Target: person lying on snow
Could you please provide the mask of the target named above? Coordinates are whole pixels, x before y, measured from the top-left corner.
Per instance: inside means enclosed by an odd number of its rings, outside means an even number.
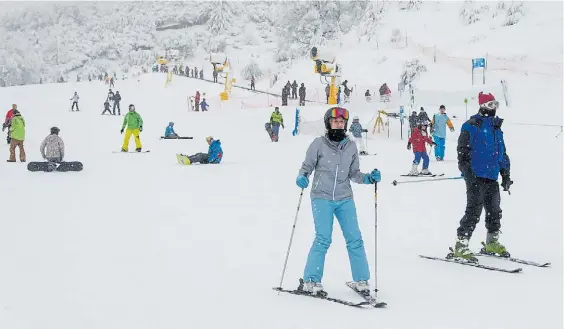
[[[214,140],[213,136],[209,136],[205,138],[209,146],[208,153],[197,153],[193,155],[189,156],[182,154],[178,154],[179,162],[182,157],[182,162],[187,165],[195,163],[206,164],[218,164],[222,161],[223,153],[220,140]]]

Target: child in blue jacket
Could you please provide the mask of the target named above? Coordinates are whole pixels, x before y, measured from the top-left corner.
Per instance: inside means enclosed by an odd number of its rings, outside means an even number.
[[[164,137],[167,138],[174,138],[178,137],[178,136],[174,130],[174,122],[169,122],[169,124],[166,129]]]

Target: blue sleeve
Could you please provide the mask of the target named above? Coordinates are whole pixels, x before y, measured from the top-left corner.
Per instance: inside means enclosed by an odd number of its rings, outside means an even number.
[[[169,137],[171,133],[170,128],[171,127],[167,127],[165,131],[165,137]]]
[[[506,149],[504,141],[503,132],[500,131],[501,138],[499,140],[499,148],[501,156],[500,162],[499,162],[502,175],[509,174],[510,168],[510,160],[506,152]]]

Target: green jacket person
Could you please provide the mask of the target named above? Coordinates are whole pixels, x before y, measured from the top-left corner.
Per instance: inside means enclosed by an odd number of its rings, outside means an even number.
[[[270,118],[270,121],[274,138],[272,139],[277,142],[278,141],[279,129],[281,125],[283,129],[284,127],[283,118],[281,113],[279,112],[279,108],[275,106],[275,110],[272,114]]]
[[[125,129],[126,133],[122,147],[122,152],[128,152],[129,141],[132,134],[133,134],[135,142],[137,152],[141,152],[142,146],[140,139],[139,134],[143,129],[143,122],[142,117],[135,111],[135,107],[132,103],[129,106],[129,112],[125,115],[121,130],[122,135]],[[127,129],[124,128],[127,126]]]

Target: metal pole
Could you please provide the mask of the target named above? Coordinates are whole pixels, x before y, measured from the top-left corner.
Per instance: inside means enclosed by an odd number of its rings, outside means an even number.
[[[286,269],[292,243],[295,230],[299,212],[301,204],[304,191],[304,189],[301,189],[301,191],[299,199],[295,217],[292,229],[289,243],[286,255],[282,272],[281,279],[279,284],[279,288],[283,287],[282,286],[283,281]]]
[[[375,211],[374,234],[375,232],[374,241],[374,276],[375,298],[378,290],[377,285],[377,267],[378,269],[377,260],[377,224],[378,213],[377,192],[377,187],[378,185],[377,181],[374,185],[374,207]]]

